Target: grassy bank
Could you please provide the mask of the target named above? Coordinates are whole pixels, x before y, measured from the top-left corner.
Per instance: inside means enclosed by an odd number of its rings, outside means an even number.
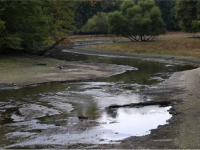
[[[163,57],[165,58],[173,56],[177,58],[183,58],[195,60],[199,60],[200,58],[200,39],[198,38],[173,38],[169,39],[165,38],[167,39],[160,39],[156,41],[150,42],[136,42],[116,43],[107,43],[99,45],[97,45],[89,47],[90,52],[91,51],[95,51],[107,53],[122,54],[131,55],[142,56],[159,57]]]

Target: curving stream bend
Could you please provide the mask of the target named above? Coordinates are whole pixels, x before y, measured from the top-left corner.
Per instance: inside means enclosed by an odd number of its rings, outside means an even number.
[[[0,148],[58,148],[72,144],[83,143],[91,144],[112,143],[118,143],[119,141],[131,136],[141,136],[149,134],[151,129],[155,129],[160,125],[164,125],[171,117],[168,111],[171,107],[150,106],[138,108],[123,108],[108,110],[104,108],[114,104],[121,105],[149,101],[153,100],[153,97],[138,94],[138,91],[149,88],[157,90],[159,84],[170,77],[174,72],[187,70],[196,68],[195,66],[187,65],[161,63],[129,58],[102,57],[68,53],[62,53],[55,56],[57,58],[66,60],[102,63],[108,63],[122,65],[126,65],[138,68],[138,71],[128,71],[125,73],[112,76],[107,78],[82,82],[66,83],[58,84],[44,85],[8,91],[1,91],[0,94]],[[87,119],[79,119],[80,116],[85,116]]]

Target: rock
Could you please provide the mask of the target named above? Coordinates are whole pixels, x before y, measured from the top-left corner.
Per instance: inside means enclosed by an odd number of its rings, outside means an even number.
[[[82,116],[78,116],[78,119],[81,120],[88,120],[89,118],[90,117]]]
[[[165,60],[175,59],[174,58],[176,57],[170,57]]]
[[[43,66],[46,66],[48,64],[43,63],[39,63],[35,65]]]

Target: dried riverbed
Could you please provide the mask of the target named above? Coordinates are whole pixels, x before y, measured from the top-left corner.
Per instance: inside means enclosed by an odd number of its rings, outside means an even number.
[[[158,129],[152,130],[151,134],[146,136],[138,137],[134,136],[122,141],[120,144],[116,145],[108,144],[110,145],[86,145],[78,144],[67,147],[70,148],[83,148],[87,147],[94,148],[150,148],[154,149],[154,148],[158,149],[163,148],[199,148],[200,146],[199,136],[200,132],[198,128],[199,121],[198,116],[199,109],[200,105],[199,100],[199,86],[200,88],[199,77],[200,72],[199,68],[194,70],[176,73],[168,80],[167,80],[162,84],[158,86],[158,89],[151,89],[143,90],[139,93],[142,95],[155,97],[154,98],[155,101],[162,101],[164,100],[172,102],[173,107],[170,111],[171,114],[173,114],[173,118],[169,120],[169,124],[163,126],[159,126]],[[153,60],[157,61],[174,63],[179,62],[183,63],[200,64],[198,62],[183,60],[169,59],[169,60],[157,58],[144,58],[148,60]],[[103,56],[108,55],[114,58],[114,55],[96,53],[95,55]],[[74,51],[80,53],[88,53],[85,51],[75,49]],[[140,58],[135,56],[134,58]],[[121,57],[126,57],[125,55]]]
[[[124,58],[111,58],[65,53],[55,56],[61,59],[79,61],[80,68],[85,68],[80,64],[85,64],[87,70],[82,71],[90,74],[91,67],[87,68],[88,62],[102,63],[102,69],[96,69],[100,72],[108,66],[114,66],[112,71],[109,72],[109,75],[119,67],[118,73],[122,73],[104,79],[95,80],[91,80],[87,82],[67,83],[46,85],[42,85],[33,87],[19,89],[11,91],[2,91],[0,100],[1,102],[0,106],[1,116],[0,127],[2,140],[0,142],[0,147],[5,148],[90,148],[154,148],[150,146],[153,139],[158,142],[163,142],[172,143],[167,145],[171,148],[175,147],[173,139],[169,138],[162,139],[162,134],[167,136],[166,132],[168,132],[166,127],[172,125],[172,123],[164,126],[165,134],[157,130],[155,130],[149,135],[151,129],[155,129],[160,125],[164,125],[171,116],[168,111],[175,115],[177,113],[170,107],[151,106],[138,108],[123,108],[111,110],[104,109],[112,105],[122,105],[150,101],[154,100],[157,101],[169,100],[172,95],[180,90],[176,87],[169,87],[173,82],[168,83],[168,79],[173,72],[191,69],[196,67],[190,66],[186,66],[174,64],[169,64]],[[179,98],[172,102],[173,109],[176,104],[180,103]],[[80,120],[77,116],[84,116],[89,118],[86,120]],[[160,145],[152,144],[153,147],[159,148]],[[139,136],[139,137],[124,139],[131,136]],[[165,85],[159,84],[166,80]],[[92,75],[88,78],[97,78]],[[125,73],[123,73],[126,70],[130,70]],[[138,70],[133,69],[138,67]]]
[[[92,63],[87,63],[75,61],[71,61],[59,60],[50,58],[30,56],[26,57],[26,56],[4,56],[0,57],[1,62],[0,69],[0,90],[15,89],[22,87],[41,84],[50,83],[54,83],[79,81],[90,79],[100,78],[122,73],[128,70],[137,70],[137,68],[122,65],[108,64],[100,63],[102,64]],[[62,69],[58,68],[61,67]]]

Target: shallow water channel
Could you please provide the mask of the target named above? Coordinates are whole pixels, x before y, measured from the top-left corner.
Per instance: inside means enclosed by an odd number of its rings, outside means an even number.
[[[137,94],[138,91],[148,88],[157,89],[159,84],[170,77],[172,73],[179,71],[187,70],[195,68],[195,66],[188,65],[168,64],[129,58],[99,57],[68,53],[63,53],[54,57],[61,59],[89,62],[107,63],[132,66],[138,68],[138,71],[128,71],[124,73],[101,79],[95,80],[91,80],[84,82],[79,82],[56,84],[43,85],[32,87],[0,92],[0,148],[59,148],[78,143],[96,144],[107,143],[118,143],[118,141],[131,136],[140,136],[149,134],[151,129],[156,129],[158,125],[164,125],[171,116],[168,111],[170,107],[151,106],[138,108],[122,108],[109,110],[104,108],[114,104],[122,105],[132,103],[151,101],[152,97]],[[79,119],[78,116],[85,116],[89,119]]]

